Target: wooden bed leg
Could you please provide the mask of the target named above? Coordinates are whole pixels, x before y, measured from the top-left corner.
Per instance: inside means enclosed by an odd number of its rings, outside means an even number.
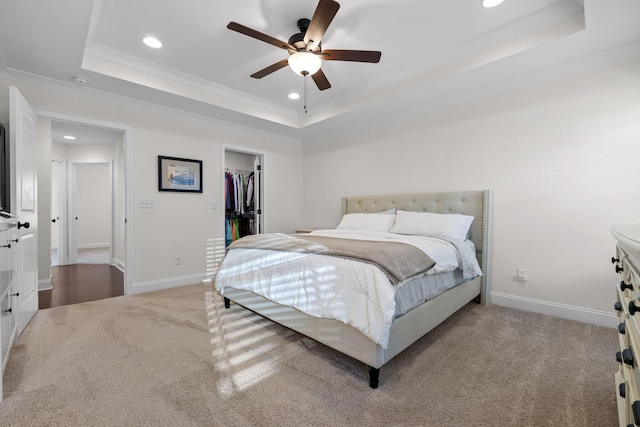
[[[369,367],[369,383],[370,387],[374,389],[378,388],[379,380],[379,375],[380,369],[378,368]]]
[[[224,301],[224,305],[226,309],[230,308],[230,300],[228,298],[224,297],[223,296]]]

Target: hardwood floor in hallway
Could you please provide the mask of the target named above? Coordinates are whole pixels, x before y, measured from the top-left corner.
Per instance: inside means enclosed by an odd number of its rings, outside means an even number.
[[[74,304],[119,296],[124,294],[124,277],[122,272],[115,267],[108,264],[72,264],[74,265],[56,266],[52,267],[52,290],[39,291],[39,308],[41,309]]]

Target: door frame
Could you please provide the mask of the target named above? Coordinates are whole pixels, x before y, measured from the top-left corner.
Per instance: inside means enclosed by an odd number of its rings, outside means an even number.
[[[67,217],[66,212],[65,198],[63,197],[65,188],[66,176],[66,161],[51,160],[52,165],[57,164],[55,168],[52,166],[52,182],[58,185],[55,193],[52,185],[52,195],[51,199],[53,204],[54,196],[58,196],[55,198],[59,208],[59,215],[57,218],[52,218],[52,222],[55,219],[57,226],[57,239],[58,243],[57,254],[57,265],[62,265],[66,251],[66,248],[63,244],[63,236],[66,232],[66,226],[61,219]],[[57,174],[56,180],[53,179],[53,173]],[[52,209],[51,214],[51,218],[55,214]],[[51,250],[53,248],[53,236],[52,238]]]
[[[132,207],[131,200],[132,188],[131,190],[132,162],[132,154],[133,128],[128,125],[93,119],[43,110],[36,111],[38,117],[56,121],[63,121],[72,122],[85,125],[110,129],[123,132],[123,137],[124,177],[124,220],[125,224],[124,229],[124,266],[118,266],[118,268],[123,267],[124,281],[124,294],[127,295],[131,294],[132,288],[132,273],[134,266],[132,251],[131,226],[128,223],[128,218],[131,218],[131,211]]]
[[[266,194],[265,175],[267,159],[267,154],[262,151],[249,148],[225,144],[221,144],[221,152],[220,156],[221,162],[220,168],[221,172],[221,177],[220,184],[221,190],[220,195],[221,199],[220,206],[221,217],[220,222],[222,229],[222,236],[223,242],[225,235],[225,180],[223,179],[226,168],[226,151],[232,151],[238,153],[252,155],[260,158],[260,164],[261,168],[260,175],[260,190],[258,194],[261,213],[259,215],[259,227],[260,233],[266,233],[265,226],[266,222],[265,207]]]
[[[68,161],[67,193],[67,212],[68,212],[66,224],[68,232],[68,238],[66,247],[68,248],[68,257],[65,261],[65,264],[77,264],[78,240],[77,222],[78,208],[77,185],[78,181],[77,176],[77,166],[82,165],[93,164],[108,165],[109,169],[109,209],[110,213],[109,230],[109,238],[110,246],[109,257],[110,263],[113,258],[113,250],[114,246],[113,235],[114,223],[115,219],[113,214],[114,204],[113,173],[113,161],[100,160],[94,161]]]

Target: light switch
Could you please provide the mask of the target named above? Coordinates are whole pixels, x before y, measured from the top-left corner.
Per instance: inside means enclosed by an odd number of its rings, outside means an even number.
[[[139,199],[139,208],[153,208],[155,207],[153,199]]]

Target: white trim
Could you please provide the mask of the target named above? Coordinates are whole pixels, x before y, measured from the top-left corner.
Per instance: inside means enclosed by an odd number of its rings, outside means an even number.
[[[160,290],[168,289],[176,287],[189,285],[202,283],[203,281],[207,279],[207,275],[203,273],[204,274],[198,274],[186,276],[143,282],[133,284],[130,289],[130,295],[143,293]]]
[[[45,291],[53,289],[51,279],[47,279],[49,280],[39,280],[38,283],[38,291]]]
[[[112,247],[110,242],[101,242],[103,243],[97,242],[99,243],[91,243],[81,244],[77,245],[77,249],[99,249],[108,248]]]
[[[110,264],[119,270],[124,274],[125,270],[125,266],[124,263],[120,260],[115,258],[113,258]]]
[[[587,323],[607,327],[615,328],[618,323],[617,317],[613,313],[574,306],[533,299],[496,292],[491,292],[491,303],[502,306],[533,312]]]

